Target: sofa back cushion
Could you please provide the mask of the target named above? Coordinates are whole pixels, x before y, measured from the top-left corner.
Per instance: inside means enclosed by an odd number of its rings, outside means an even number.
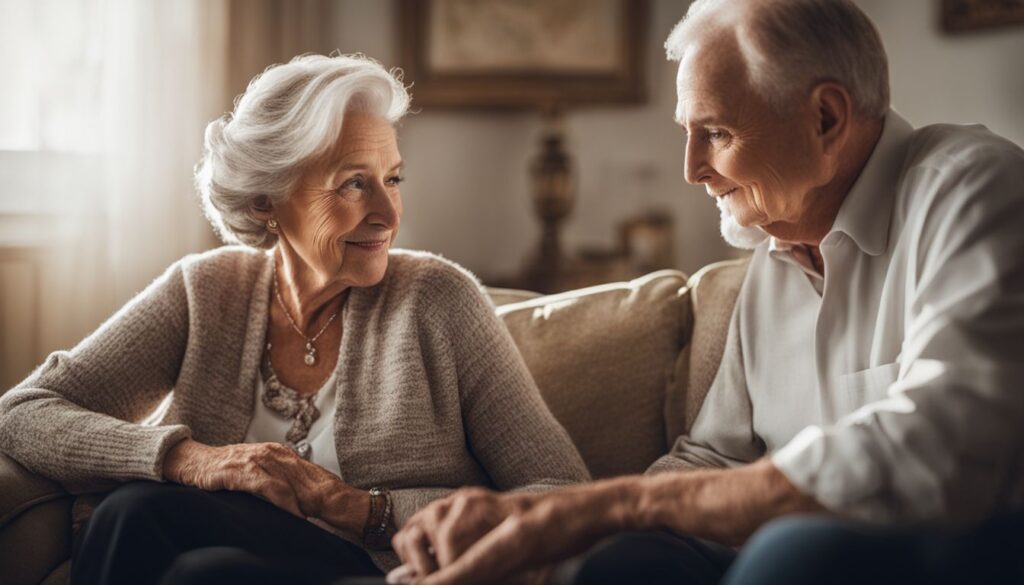
[[[749,257],[714,263],[706,266],[689,278],[688,285],[688,300],[693,319],[689,328],[690,337],[675,371],[677,387],[667,394],[666,411],[673,414],[667,418],[667,431],[670,446],[677,437],[686,433],[696,418],[719,368],[735,303],[743,283],[749,263]]]
[[[677,361],[689,335],[690,314],[685,274],[670,270],[656,272],[632,281],[605,285],[503,305],[496,310],[507,325],[552,412],[569,433],[595,478],[642,472],[665,451],[673,438],[666,437],[666,417],[684,416],[682,412],[666,413],[666,404],[679,404],[680,399],[668,395],[686,384],[675,384]]]

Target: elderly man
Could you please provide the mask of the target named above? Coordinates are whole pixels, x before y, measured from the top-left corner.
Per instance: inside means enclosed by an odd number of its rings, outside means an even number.
[[[541,495],[469,491],[433,504],[411,520],[392,542],[417,582],[429,584],[488,582],[574,557],[556,567],[557,578],[576,583],[768,583],[1024,582],[1024,354],[1024,150],[980,127],[932,126],[915,130],[890,108],[886,57],[875,27],[850,0],[697,0],[666,42],[670,59],[679,60],[677,120],[686,133],[686,179],[704,185],[721,209],[723,234],[730,243],[755,250],[729,329],[722,364],[692,429],[645,476],[613,479]]]

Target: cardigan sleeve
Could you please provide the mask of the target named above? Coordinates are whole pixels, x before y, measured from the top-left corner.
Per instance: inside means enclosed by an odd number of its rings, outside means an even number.
[[[590,479],[586,466],[567,433],[549,411],[511,336],[477,283],[469,274],[453,267],[432,273],[430,287],[436,300],[424,307],[424,318],[431,320],[448,338],[458,372],[459,390],[464,428],[469,448],[498,490],[541,491]],[[392,491],[396,526],[401,526],[416,510],[455,490],[431,488],[426,490],[404,489]]]
[[[139,424],[172,390],[182,362],[188,335],[188,307],[181,263],[177,263],[71,350],[54,352],[24,381],[0,397],[0,449],[32,471],[61,482],[71,491],[82,492],[107,486],[113,482],[139,479],[162,480],[162,456],[175,444],[191,435],[184,425],[150,426]]]

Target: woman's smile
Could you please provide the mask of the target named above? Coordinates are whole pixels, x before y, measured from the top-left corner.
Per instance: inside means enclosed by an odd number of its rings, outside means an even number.
[[[388,238],[383,238],[385,239],[353,241],[346,241],[345,243],[357,249],[368,251],[375,251],[386,250],[388,246]]]

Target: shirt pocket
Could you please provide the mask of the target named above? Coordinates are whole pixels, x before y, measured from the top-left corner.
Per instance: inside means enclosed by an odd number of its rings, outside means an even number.
[[[847,414],[865,405],[888,397],[888,387],[896,381],[899,373],[899,362],[893,362],[849,373],[840,377],[840,388],[842,388],[846,408],[843,414]]]

